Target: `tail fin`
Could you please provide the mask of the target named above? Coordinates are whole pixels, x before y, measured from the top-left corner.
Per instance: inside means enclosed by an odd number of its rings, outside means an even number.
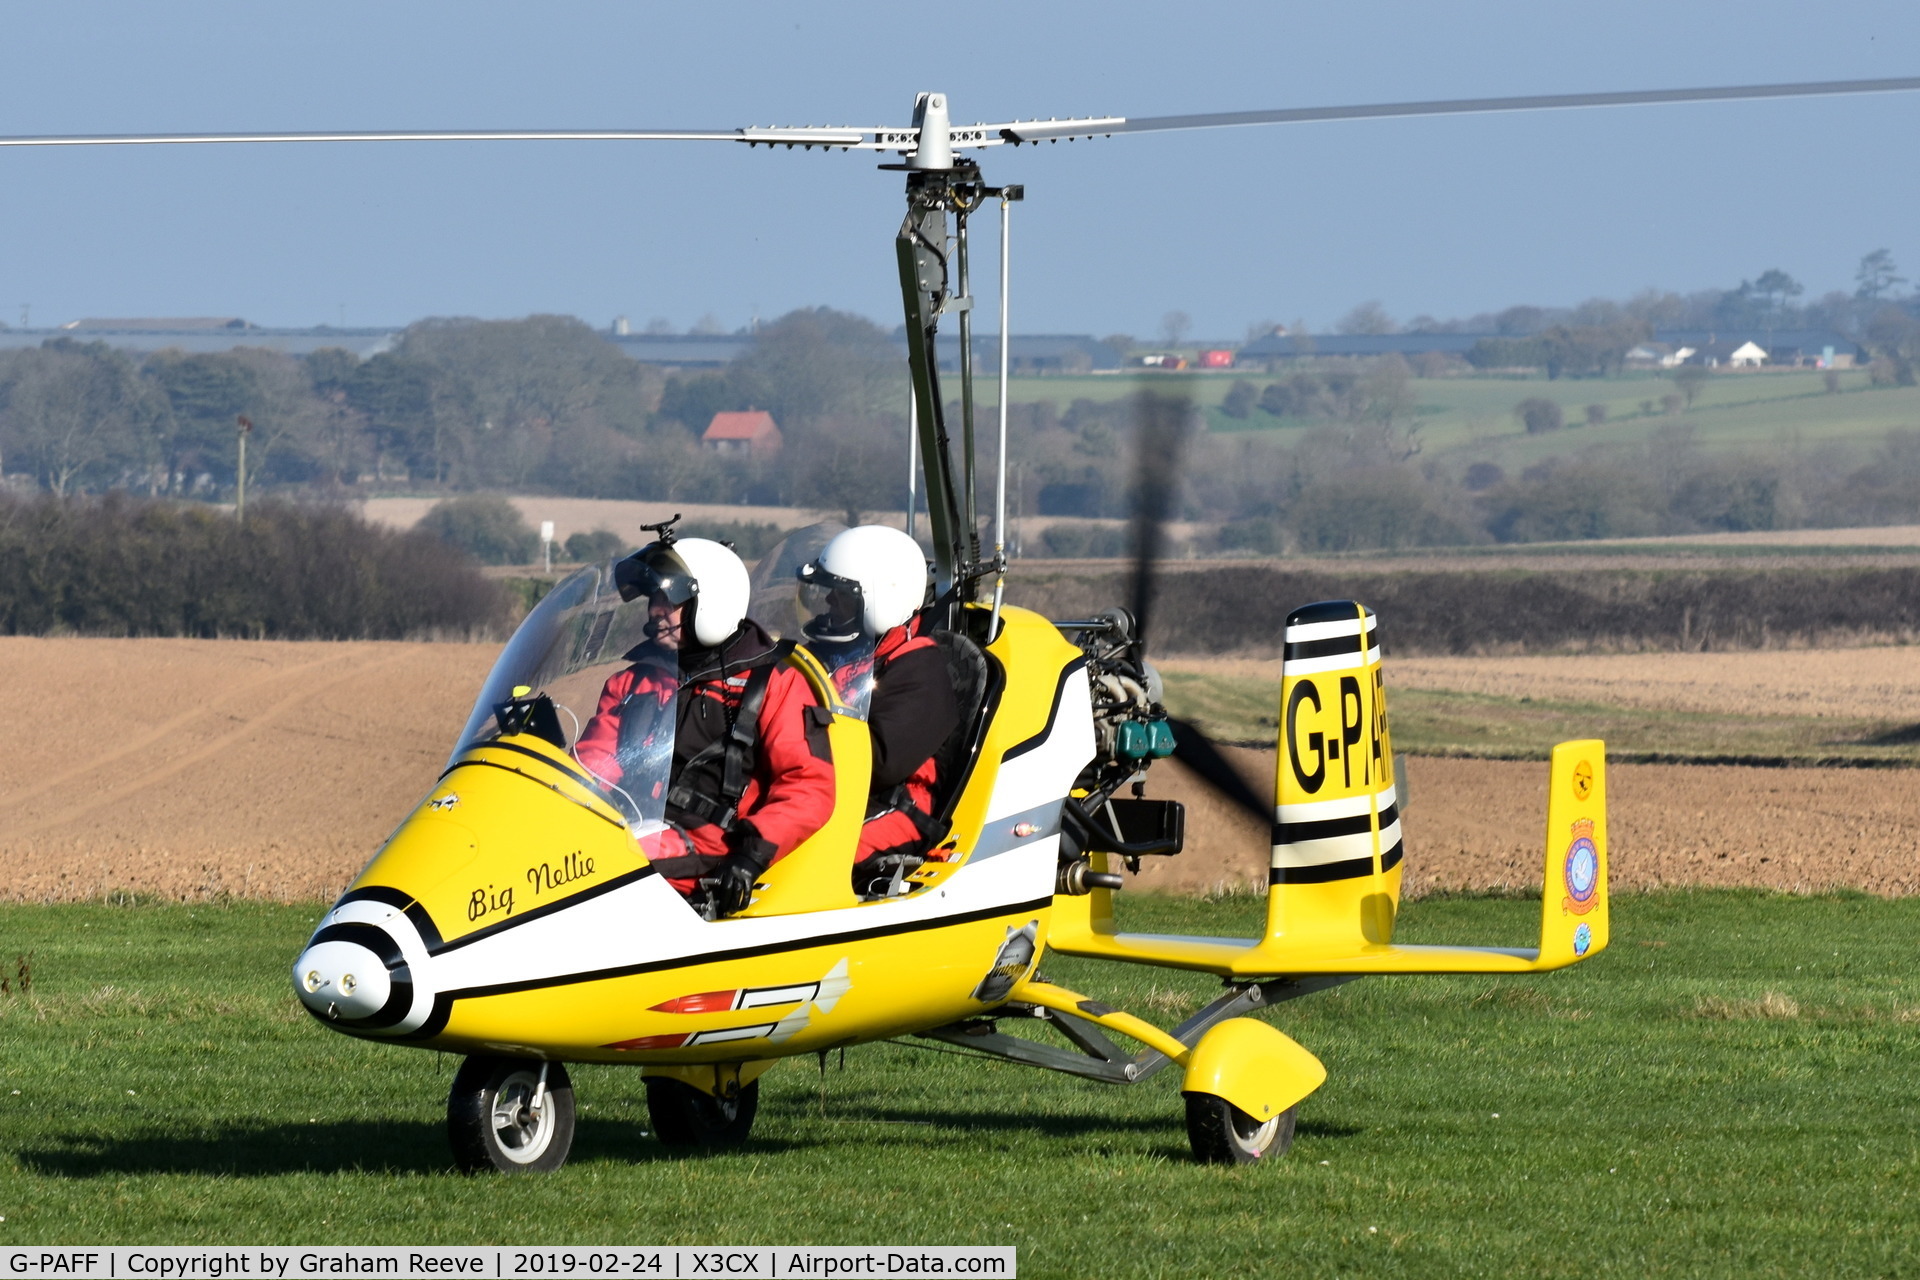
[[[1596,740],[1562,742],[1554,748],[1550,772],[1541,925],[1537,967],[1548,968],[1568,964],[1604,949],[1609,941],[1609,923],[1604,742]]]
[[[1284,633],[1275,820],[1272,845],[1267,928],[1268,941],[1320,945],[1343,949],[1390,943],[1399,899],[1403,851],[1398,794],[1387,717],[1376,614],[1355,602],[1333,601],[1305,606],[1289,614]]]

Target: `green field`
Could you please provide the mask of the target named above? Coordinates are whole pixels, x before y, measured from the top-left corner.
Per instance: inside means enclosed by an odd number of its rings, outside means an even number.
[[[1372,980],[1308,998],[1269,1015],[1329,1065],[1330,1081],[1305,1104],[1293,1152],[1256,1168],[1189,1164],[1173,1073],[1129,1090],[898,1046],[856,1048],[822,1077],[809,1059],[767,1076],[755,1141],[737,1153],[675,1159],[649,1138],[641,1082],[631,1069],[581,1067],[573,1077],[583,1110],[572,1161],[558,1175],[511,1180],[454,1175],[440,1126],[451,1060],[329,1035],[296,1009],[284,972],[320,908],[261,905],[0,907],[0,953],[13,990],[0,1003],[0,1243],[1013,1243],[1024,1276],[1894,1275],[1920,1272],[1920,985],[1912,974],[1920,901],[1671,891],[1615,899],[1613,949],[1574,970],[1529,981],[1482,978]],[[1401,940],[1525,944],[1539,908],[1518,898],[1440,898],[1409,907]],[[1048,976],[1166,1021],[1210,986],[1199,978],[1047,960]],[[1253,931],[1258,900],[1124,899],[1130,925],[1169,931]],[[28,953],[32,986],[22,995],[14,956]]]
[[[1807,716],[1687,712],[1452,691],[1399,688],[1390,693],[1394,748],[1414,755],[1546,760],[1556,742],[1594,736],[1606,740],[1608,759],[1617,762],[1656,761],[1898,765],[1920,765],[1920,735],[1911,724],[1893,720],[1855,720]],[[1277,733],[1278,682],[1174,670],[1163,671],[1167,707],[1175,716],[1196,721],[1211,736],[1226,742],[1272,745]]]
[[[1894,427],[1920,428],[1920,388],[1871,388],[1866,371],[1843,371],[1839,393],[1827,394],[1821,371],[1784,370],[1715,374],[1689,410],[1670,416],[1659,407],[1662,397],[1676,390],[1669,377],[1649,371],[1606,378],[1549,380],[1540,376],[1456,376],[1413,380],[1414,416],[1426,454],[1456,456],[1465,461],[1491,460],[1511,468],[1572,451],[1643,446],[1658,433],[1689,429],[1693,444],[1706,448],[1774,449],[1839,444],[1867,451]],[[1050,401],[1062,412],[1078,397],[1106,403],[1143,386],[1181,386],[1208,410],[1208,428],[1214,433],[1255,433],[1285,444],[1329,424],[1320,421],[1273,417],[1255,408],[1249,419],[1228,419],[1217,407],[1235,381],[1243,378],[1258,387],[1291,376],[1285,369],[1276,375],[1249,370],[1178,377],[1108,375],[1013,378],[1009,398],[1013,404]],[[1514,406],[1530,396],[1557,401],[1569,426],[1558,432],[1528,436],[1513,414]],[[1597,427],[1584,426],[1586,405],[1605,404],[1609,421]],[[982,383],[985,398],[997,396],[989,378]]]

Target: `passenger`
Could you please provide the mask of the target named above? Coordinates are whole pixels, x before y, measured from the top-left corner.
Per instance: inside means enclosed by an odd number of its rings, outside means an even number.
[[[748,906],[757,878],[828,821],[834,807],[835,786],[827,728],[830,718],[801,673],[783,661],[791,646],[778,645],[759,624],[744,616],[750,592],[747,570],[732,549],[700,538],[676,539],[669,528],[659,539],[616,565],[616,582],[624,600],[648,599],[647,640],[626,655],[633,665],[610,678],[574,749],[579,762],[636,809],[663,816],[668,828],[644,840],[653,866],[681,893],[693,898],[703,878],[711,882],[710,900],[717,914],[733,914]],[[650,779],[640,778],[648,744],[671,742],[671,759]],[[652,789],[647,796],[631,796],[621,783]],[[671,704],[672,723],[655,723]]]
[[[893,875],[881,859],[890,854],[926,854],[935,833],[934,801],[939,780],[935,755],[959,723],[959,705],[943,652],[919,629],[929,581],[926,561],[919,546],[903,532],[884,526],[862,526],[837,534],[812,563],[800,567],[799,578],[824,600],[805,630],[808,647],[833,671],[836,684],[850,702],[865,701],[873,752],[868,814],[855,855],[854,887],[864,894]]]

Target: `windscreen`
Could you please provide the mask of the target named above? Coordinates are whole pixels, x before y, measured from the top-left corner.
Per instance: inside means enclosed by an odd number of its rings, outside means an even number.
[[[609,681],[663,656],[647,643],[647,596],[625,604],[614,584],[614,559],[589,565],[554,586],[513,633],[483,685],[449,764],[470,747],[500,733],[492,709],[515,697],[515,688],[551,698],[569,751],[579,746],[580,736],[610,693],[631,693],[634,678],[615,688]],[[626,735],[627,750],[637,750],[638,737],[630,730]],[[673,654],[663,654],[667,670],[674,670]],[[659,734],[652,745],[657,755]]]
[[[831,539],[847,527],[837,521],[825,521],[794,530],[762,556],[752,569],[749,614],[776,638],[804,641],[801,629],[812,615],[804,608],[798,592],[797,570],[817,557]]]

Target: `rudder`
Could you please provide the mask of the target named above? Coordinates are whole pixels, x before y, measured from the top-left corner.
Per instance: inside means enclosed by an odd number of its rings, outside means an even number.
[[[1275,810],[1268,905],[1267,938],[1352,949],[1357,945],[1390,943],[1399,895],[1404,851],[1381,666],[1377,615],[1353,601],[1328,601],[1302,607],[1289,614],[1284,633]]]

